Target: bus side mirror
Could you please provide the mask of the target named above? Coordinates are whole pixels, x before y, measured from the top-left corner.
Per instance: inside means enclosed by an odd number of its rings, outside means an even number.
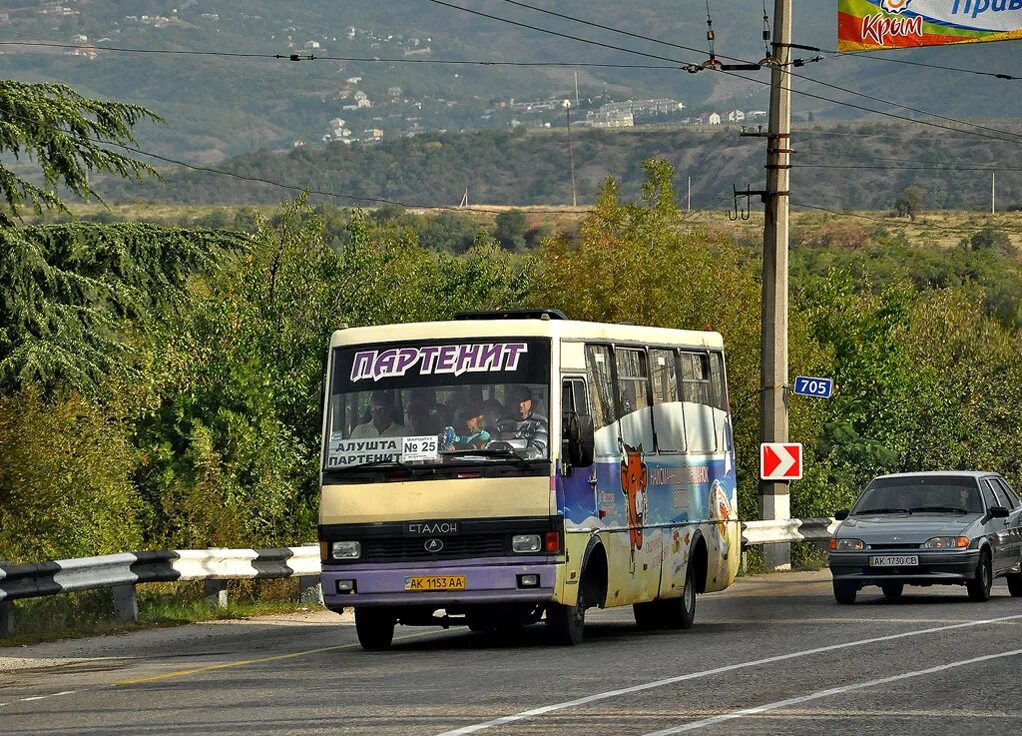
[[[593,418],[589,415],[581,415],[575,412],[565,412],[563,416],[563,426],[566,461],[573,467],[583,468],[592,466],[594,461],[595,445],[595,431]]]

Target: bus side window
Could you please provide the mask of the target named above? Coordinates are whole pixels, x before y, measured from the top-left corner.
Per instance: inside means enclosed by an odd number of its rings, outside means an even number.
[[[618,455],[615,399],[611,359],[612,355],[608,345],[586,345],[586,362],[592,412],[597,437],[596,446],[596,455]]]
[[[645,452],[654,452],[654,444],[652,418],[650,410],[649,383],[645,350],[640,349],[626,348],[616,348],[614,352],[616,361],[619,403],[619,418],[622,441],[631,448],[640,448]]]
[[[729,443],[729,434],[726,430],[725,425],[727,420],[726,415],[729,409],[728,402],[723,357],[722,353],[713,351],[710,355],[710,402],[713,407],[721,412],[725,412],[723,417],[719,412],[714,412],[714,421],[717,450],[730,450]]]
[[[650,369],[653,397],[653,422],[659,452],[683,452],[685,448],[685,433],[684,416],[680,399],[676,356],[674,350],[653,348],[649,351],[650,359]]]
[[[682,392],[684,403],[684,418],[688,451],[696,453],[713,453],[717,448],[716,435],[714,427],[713,408],[711,401],[711,386],[708,354],[703,352],[682,352],[680,356],[682,369]]]

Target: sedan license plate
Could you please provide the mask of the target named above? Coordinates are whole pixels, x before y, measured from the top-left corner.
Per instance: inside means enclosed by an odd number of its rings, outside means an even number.
[[[422,591],[453,590],[462,590],[466,589],[466,577],[462,575],[456,576],[415,576],[405,577],[404,582],[405,590]]]
[[[885,555],[883,556],[870,556],[869,561],[869,567],[891,567],[918,566],[918,555]]]

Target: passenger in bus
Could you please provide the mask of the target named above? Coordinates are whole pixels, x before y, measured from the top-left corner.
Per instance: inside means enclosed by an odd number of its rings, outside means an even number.
[[[459,449],[483,449],[491,439],[490,433],[484,428],[485,422],[485,412],[479,404],[470,403],[459,409],[456,421],[458,432],[446,450]]]
[[[405,426],[410,436],[417,436],[438,435],[440,428],[435,419],[431,414],[429,408],[423,399],[412,399],[408,404],[405,411]]]
[[[507,415],[507,410],[501,402],[494,397],[483,402],[483,410],[486,421],[486,429],[492,433],[498,432],[497,427],[499,420]]]
[[[545,456],[549,442],[549,423],[547,417],[535,411],[535,400],[531,389],[524,385],[518,385],[510,391],[511,405],[511,413],[500,422],[499,428],[504,439],[526,439],[527,454],[533,457]]]
[[[379,437],[398,437],[407,435],[406,428],[394,421],[394,408],[388,392],[384,391],[375,391],[372,395],[370,405],[370,420],[356,426],[352,431],[349,439],[367,439]]]

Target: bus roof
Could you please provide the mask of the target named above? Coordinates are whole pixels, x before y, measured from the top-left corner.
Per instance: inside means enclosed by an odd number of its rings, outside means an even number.
[[[464,319],[459,320],[396,324],[342,329],[333,332],[330,343],[331,347],[346,345],[461,338],[476,338],[517,336],[522,337],[549,337],[564,340],[588,340],[602,342],[677,345],[708,348],[723,348],[722,336],[718,332],[672,329],[632,325],[553,319]]]

